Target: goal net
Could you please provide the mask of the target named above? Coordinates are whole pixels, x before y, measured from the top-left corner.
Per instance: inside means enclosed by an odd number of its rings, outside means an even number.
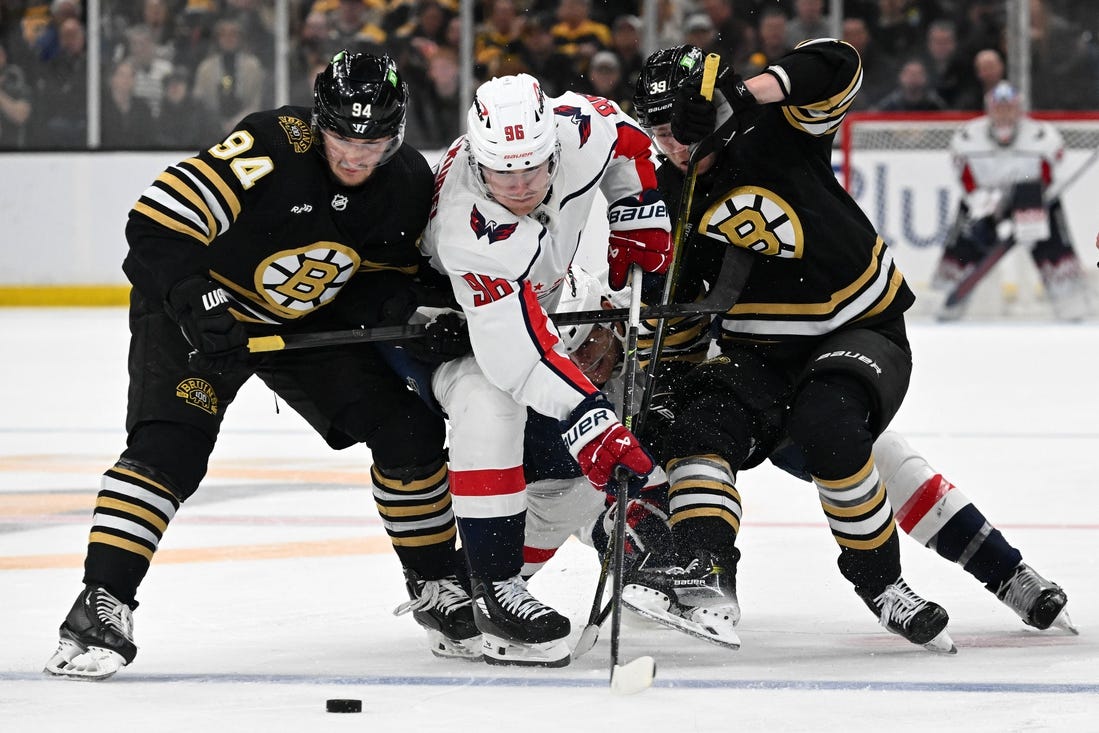
[[[931,288],[932,275],[953,225],[962,191],[948,147],[955,130],[977,115],[973,113],[849,113],[842,127],[835,163],[837,175],[889,244],[902,271],[918,297],[912,316],[935,318],[946,295]],[[1099,166],[1091,156],[1099,147],[1099,112],[1093,113],[1034,113],[1030,116],[1052,123],[1065,139],[1065,156],[1054,181],[1071,177],[1080,169],[1079,177],[1066,188],[1061,197],[1067,224],[1088,281],[1091,317],[1099,317],[1099,273],[1095,266],[1097,258],[1096,239],[1099,228]],[[972,294],[965,315],[970,318],[1052,319],[1053,315],[1028,251],[1021,247],[1012,249]]]

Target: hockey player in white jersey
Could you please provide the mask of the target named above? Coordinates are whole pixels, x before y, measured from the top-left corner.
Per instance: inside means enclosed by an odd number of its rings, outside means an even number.
[[[1063,157],[1063,137],[1053,125],[1024,115],[1018,92],[1007,82],[1001,82],[985,96],[986,115],[972,120],[955,133],[950,148],[963,190],[954,236],[947,242],[934,276],[933,286],[951,295],[941,317],[948,320],[963,315],[968,294],[1012,245],[1027,246],[1057,318],[1077,321],[1089,312],[1083,271],[1067,228],[1057,188]]]
[[[611,234],[608,258],[612,286],[621,288],[633,263],[646,272],[664,272],[670,260],[670,226],[665,207],[655,189],[655,174],[646,134],[610,100],[570,93],[549,100],[533,77],[524,74],[494,79],[481,86],[467,117],[467,133],[450,147],[437,166],[434,198],[422,246],[435,267],[448,275],[468,323],[474,354],[442,365],[433,376],[432,391],[450,419],[451,495],[473,582],[475,620],[484,637],[484,656],[488,663],[563,666],[569,662],[569,620],[530,595],[521,576],[526,500],[522,450],[527,407],[561,421],[563,438],[592,485],[603,490],[618,466],[640,481],[652,471],[654,462],[633,434],[617,420],[607,399],[568,358],[549,319],[598,191],[606,196]]]

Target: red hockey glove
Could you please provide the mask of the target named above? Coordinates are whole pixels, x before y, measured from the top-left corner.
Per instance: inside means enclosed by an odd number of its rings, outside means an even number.
[[[196,275],[184,279],[172,287],[167,296],[167,311],[180,327],[186,340],[195,350],[189,354],[189,366],[199,371],[213,373],[222,373],[246,361],[249,353],[247,349],[248,336],[242,324],[231,314],[228,296],[222,287],[204,276]]]
[[[608,254],[609,274],[608,279],[610,287],[614,290],[621,290],[627,282],[629,269],[632,264],[638,264],[643,271],[660,274],[665,273],[672,259],[672,242],[669,232],[661,229],[639,229],[627,231],[610,231]]]
[[[607,486],[615,468],[621,466],[631,475],[629,494],[635,497],[645,483],[645,478],[654,468],[653,460],[634,435],[618,421],[610,403],[602,393],[596,393],[584,399],[573,411],[568,419],[562,422],[563,438],[567,447],[585,475],[596,489],[604,491],[613,490]]]

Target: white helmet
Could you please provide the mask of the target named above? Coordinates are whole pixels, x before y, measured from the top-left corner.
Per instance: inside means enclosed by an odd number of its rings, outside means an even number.
[[[467,116],[467,130],[466,139],[471,163],[480,181],[479,166],[496,171],[518,171],[537,166],[547,160],[551,160],[551,177],[556,170],[559,151],[554,114],[537,80],[528,74],[494,78],[479,87]]]
[[[563,291],[557,308],[558,312],[574,312],[601,309],[602,300],[607,289],[598,279],[579,267],[572,266],[562,284]],[[567,353],[573,353],[586,342],[595,324],[569,324],[561,327],[559,331],[562,343]]]

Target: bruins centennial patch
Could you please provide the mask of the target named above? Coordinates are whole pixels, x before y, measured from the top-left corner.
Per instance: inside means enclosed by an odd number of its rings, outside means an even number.
[[[279,116],[278,121],[293,148],[296,153],[305,153],[311,148],[313,141],[313,137],[311,129],[304,121],[296,117],[288,116]]]
[[[218,411],[218,398],[212,386],[206,380],[192,377],[184,380],[176,386],[176,396],[182,399],[188,404],[198,408],[212,415],[216,415]]]

